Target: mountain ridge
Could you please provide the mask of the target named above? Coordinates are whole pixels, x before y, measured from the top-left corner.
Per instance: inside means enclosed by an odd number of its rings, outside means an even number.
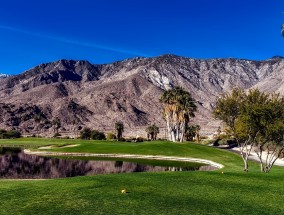
[[[2,102],[0,117],[0,127],[20,129],[29,134],[34,133],[40,127],[43,135],[51,135],[52,129],[51,120],[58,116],[62,123],[61,132],[68,134],[77,131],[82,127],[87,126],[104,131],[113,131],[114,122],[120,120],[125,123],[127,136],[145,135],[145,127],[154,122],[163,129],[165,125],[161,115],[161,105],[158,100],[164,90],[169,89],[174,86],[181,86],[190,92],[195,99],[199,101],[197,117],[191,122],[200,124],[205,134],[213,133],[221,123],[213,119],[211,111],[217,97],[221,94],[230,90],[234,87],[241,87],[245,89],[256,87],[271,92],[280,92],[283,96],[284,88],[283,74],[284,70],[284,59],[278,56],[262,61],[229,58],[199,59],[188,58],[167,54],[161,56],[149,58],[136,57],[108,64],[93,64],[84,60],[69,60],[63,59],[49,63],[41,64],[16,76],[0,79],[0,98]],[[41,112],[46,118],[38,124],[34,121],[34,117]],[[25,117],[26,112],[21,110],[21,106],[33,111],[28,112],[31,116]],[[11,105],[10,109],[4,106]]]
[[[0,73],[0,78],[6,78],[10,76],[12,76],[7,74],[1,73]]]

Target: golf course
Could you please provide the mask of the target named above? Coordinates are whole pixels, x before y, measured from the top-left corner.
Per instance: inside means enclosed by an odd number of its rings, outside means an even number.
[[[206,159],[223,165],[223,168],[212,171],[154,172],[111,174],[102,174],[96,175],[54,179],[20,180],[22,179],[1,179],[0,188],[1,203],[0,214],[284,214],[284,207],[283,203],[284,191],[283,181],[284,175],[283,167],[274,166],[270,173],[260,173],[258,162],[250,161],[248,173],[243,172],[243,163],[241,157],[236,153],[199,144],[186,142],[181,144],[164,141],[157,141],[136,143],[128,142],[81,140],[66,139],[21,138],[9,140],[1,140],[0,145],[26,148],[32,151],[45,151],[59,153],[82,153],[148,155]],[[45,146],[50,146],[43,149],[37,149]],[[65,147],[70,145],[74,147]]]

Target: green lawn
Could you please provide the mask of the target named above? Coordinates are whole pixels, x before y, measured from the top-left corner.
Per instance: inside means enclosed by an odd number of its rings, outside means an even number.
[[[251,171],[247,173],[242,172],[242,162],[239,156],[230,152],[195,144],[177,144],[166,142],[127,143],[72,140],[42,139],[22,139],[14,140],[0,140],[0,144],[13,144],[37,146],[42,145],[54,145],[61,146],[67,144],[81,144],[73,148],[55,148],[51,151],[106,153],[117,153],[163,155],[201,158],[211,160],[225,165],[224,169],[210,172],[175,172],[153,173],[135,173],[89,176],[61,179],[31,181],[15,180],[1,180],[0,187],[1,204],[0,214],[284,214],[283,198],[284,194],[284,168],[274,166],[270,174],[260,174],[258,164],[250,162]],[[129,190],[129,194],[120,194],[123,188]]]

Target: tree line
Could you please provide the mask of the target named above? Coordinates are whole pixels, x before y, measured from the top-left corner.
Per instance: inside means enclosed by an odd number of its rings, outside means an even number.
[[[272,93],[264,93],[257,89],[252,89],[247,92],[239,88],[234,88],[231,93],[226,93],[222,95],[216,100],[216,104],[213,113],[216,119],[222,120],[226,126],[226,133],[230,136],[235,139],[240,149],[240,153],[244,163],[244,171],[248,172],[249,166],[248,160],[252,150],[257,154],[262,172],[269,172],[276,161],[284,151],[284,98],[278,94]],[[165,91],[160,98],[162,106],[162,112],[165,122],[166,120],[167,136],[168,140],[175,142],[182,142],[186,140],[190,141],[195,140],[199,141],[199,136],[200,126],[191,124],[190,120],[194,117],[197,110],[196,100],[192,97],[190,93],[180,87],[175,87]],[[119,141],[123,141],[124,124],[120,120],[114,124],[115,133],[109,133],[106,135],[102,132],[88,128],[81,129],[80,136],[81,139],[115,139]],[[156,124],[152,124],[146,128],[147,140],[156,140],[160,130]],[[61,126],[60,120],[57,118],[52,121],[55,134],[58,130]],[[37,115],[34,119],[38,124],[43,116]],[[6,134],[2,132],[2,139]]]

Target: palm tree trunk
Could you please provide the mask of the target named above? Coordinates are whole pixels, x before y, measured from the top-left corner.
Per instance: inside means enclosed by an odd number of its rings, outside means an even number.
[[[174,142],[176,142],[176,130],[175,126],[172,126],[171,129],[171,140]]]
[[[172,138],[171,136],[171,141],[176,142],[176,140],[175,135],[173,130],[171,133]]]
[[[178,122],[176,125],[176,133],[175,134],[176,138],[175,136],[176,141],[177,141],[181,140],[179,138],[180,131]]]
[[[185,123],[183,121],[181,124],[181,128],[180,131],[181,129],[180,136],[180,142],[183,142],[184,140],[185,127]]]
[[[169,113],[166,113],[166,119],[167,129],[168,135],[167,139],[170,141],[172,141],[171,131],[170,120]]]

